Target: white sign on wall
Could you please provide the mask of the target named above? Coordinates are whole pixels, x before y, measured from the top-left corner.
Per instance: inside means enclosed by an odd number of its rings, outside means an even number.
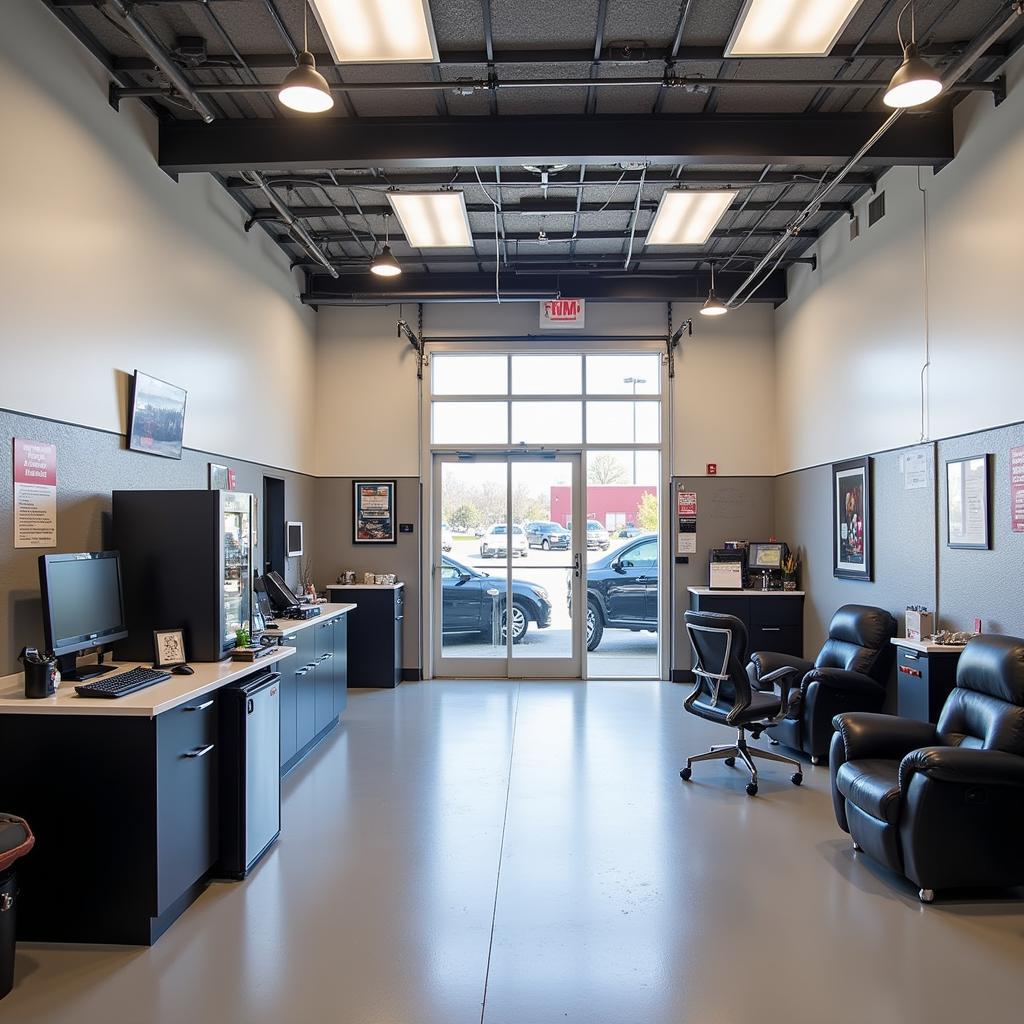
[[[585,300],[572,298],[560,298],[540,302],[540,328],[545,329],[583,329],[585,325]]]

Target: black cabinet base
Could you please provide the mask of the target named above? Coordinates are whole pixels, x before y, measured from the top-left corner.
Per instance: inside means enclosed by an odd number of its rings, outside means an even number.
[[[339,723],[339,719],[335,718],[281,766],[281,772],[282,778],[299,764]]]

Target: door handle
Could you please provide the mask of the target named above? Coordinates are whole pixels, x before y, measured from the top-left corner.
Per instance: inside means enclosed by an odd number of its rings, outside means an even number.
[[[574,578],[579,579],[581,578],[581,554],[577,551],[574,555]]]
[[[185,711],[190,712],[195,712],[202,711],[210,707],[214,704],[214,700],[211,699],[197,706],[186,706]]]
[[[214,749],[215,744],[212,743],[207,746],[186,752],[184,756],[190,758],[199,758],[204,756]]]

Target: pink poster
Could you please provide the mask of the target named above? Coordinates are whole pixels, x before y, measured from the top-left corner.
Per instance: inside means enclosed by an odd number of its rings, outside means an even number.
[[[1010,449],[1010,481],[1011,515],[1012,531],[1017,532],[1024,532],[1024,445]]]
[[[37,548],[57,546],[56,469],[56,448],[54,444],[14,438],[13,480],[14,486],[14,548]]]

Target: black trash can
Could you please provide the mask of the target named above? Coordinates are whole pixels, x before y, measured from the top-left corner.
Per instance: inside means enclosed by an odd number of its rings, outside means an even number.
[[[16,936],[16,920],[17,880],[15,871],[9,870],[0,874],[0,999],[6,996],[13,988]]]

